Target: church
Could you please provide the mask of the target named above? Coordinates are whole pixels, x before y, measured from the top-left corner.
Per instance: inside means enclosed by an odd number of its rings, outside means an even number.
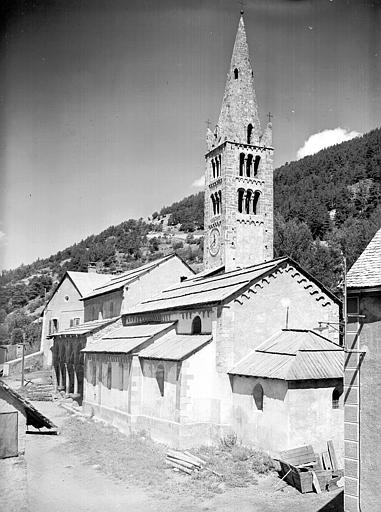
[[[327,439],[332,439],[340,458],[343,448],[343,351],[333,324],[339,320],[340,300],[289,257],[273,258],[273,148],[271,123],[261,129],[255,90],[255,75],[250,62],[243,16],[241,15],[236,36],[218,123],[214,131],[208,130],[205,175],[205,220],[204,271],[181,280],[124,309],[119,320],[100,331],[82,350],[84,358],[83,407],[85,412],[109,422],[123,431],[144,430],[154,439],[181,448],[216,442],[228,433],[235,433],[243,443],[259,447],[272,453],[311,443],[316,451],[325,450]],[[322,325],[328,326],[323,332],[317,329]]]

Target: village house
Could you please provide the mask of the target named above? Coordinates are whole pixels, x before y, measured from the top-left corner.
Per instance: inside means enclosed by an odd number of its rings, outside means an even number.
[[[345,397],[345,512],[369,512],[379,510],[381,501],[381,491],[379,485],[379,479],[381,472],[381,447],[379,439],[379,426],[381,422],[380,402],[381,398],[381,266],[381,228],[347,274],[347,317],[344,389]]]
[[[322,450],[328,438],[333,440],[340,459],[343,451],[343,407],[342,403],[343,351],[336,331],[331,325],[339,320],[340,300],[289,257],[273,259],[273,153],[270,123],[261,131],[254,87],[254,75],[249,59],[244,23],[241,15],[236,37],[219,120],[215,132],[208,130],[205,179],[205,216],[204,273],[166,288],[123,310],[121,323],[82,351],[85,356],[84,410],[117,426],[122,430],[146,429],[154,439],[182,447],[215,442],[227,433],[236,432],[245,442],[273,452],[312,443],[316,451]],[[328,326],[324,337],[315,332],[320,322]]]
[[[108,275],[106,280],[100,279],[79,298],[75,298],[81,307],[81,322],[77,321],[51,332],[48,339],[53,339],[50,351],[53,355],[52,364],[55,371],[56,381],[58,389],[81,399],[83,386],[83,355],[80,351],[98,337],[99,332],[106,333],[110,324],[115,328],[121,324],[119,319],[124,310],[164,288],[181,281],[194,276],[193,270],[176,254],[170,254],[165,257],[152,261],[135,269],[113,276]],[[62,305],[63,288],[65,293],[69,293],[62,283],[58,297]],[[65,318],[63,312],[60,317]]]
[[[86,295],[94,288],[103,284],[110,279],[110,275],[93,272],[83,272],[67,271],[57,286],[52,296],[46,305],[42,313],[43,317],[40,349],[43,354],[43,363],[46,368],[52,366],[52,352],[51,354],[52,340],[51,335],[84,322],[84,306],[81,298]]]

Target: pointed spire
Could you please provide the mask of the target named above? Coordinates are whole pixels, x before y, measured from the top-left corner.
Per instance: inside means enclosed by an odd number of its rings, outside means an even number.
[[[219,129],[217,144],[227,140],[244,143],[258,144],[261,131],[254,85],[254,74],[250,63],[248,47],[242,11],[234,45],[229,72],[228,73],[223,101],[218,123]]]

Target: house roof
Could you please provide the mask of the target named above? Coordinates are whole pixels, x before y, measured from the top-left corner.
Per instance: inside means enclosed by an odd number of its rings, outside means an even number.
[[[352,288],[365,288],[381,286],[381,229],[379,229],[364,251],[350,269],[347,275],[347,287]]]
[[[136,268],[111,277],[106,282],[102,283],[90,290],[88,292],[83,298],[86,299],[110,292],[118,290],[138,279],[163,263],[175,257],[181,259],[177,254],[173,253],[162,258],[155,260]],[[193,270],[181,260],[192,272]]]
[[[318,379],[339,378],[343,376],[344,353],[343,348],[313,331],[309,330],[283,329],[262,344],[235,365],[228,373],[238,375],[271,378],[286,380],[301,380]]]
[[[177,334],[173,331],[170,331],[148,347],[142,350],[139,354],[139,358],[164,360],[181,361],[189,357],[202,348],[212,340],[212,335],[191,335]]]
[[[330,291],[326,289],[288,257],[281,257],[267,262],[209,277],[199,278],[196,277],[185,281],[165,290],[158,295],[130,308],[125,314],[132,314],[175,309],[182,309],[196,305],[203,305],[220,303],[230,298],[241,291],[248,288],[258,280],[272,273],[277,269],[288,264],[294,266],[298,271],[302,272],[334,300],[340,302]]]
[[[99,274],[95,272],[85,272],[67,271],[67,274],[74,284],[78,290],[82,297],[91,292],[94,288],[102,285],[110,279],[110,274]]]
[[[131,326],[124,326],[103,337],[98,341],[90,344],[82,350],[82,352],[89,353],[122,353],[126,354],[138,350],[140,346],[146,342],[151,338],[161,333],[174,326],[173,321],[172,323],[154,324],[147,324]]]
[[[114,322],[120,317],[107,318],[109,319],[92,321],[77,325],[50,335],[49,337],[53,337],[77,335],[89,334],[96,331],[101,328],[105,327],[105,326]]]

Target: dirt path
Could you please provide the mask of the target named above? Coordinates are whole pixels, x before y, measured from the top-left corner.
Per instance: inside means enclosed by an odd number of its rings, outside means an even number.
[[[66,439],[63,435],[54,436],[28,435],[26,443],[27,489],[29,512],[66,512],[71,509],[80,512],[122,511],[150,512],[157,510],[152,501],[145,493],[138,488],[127,487],[125,483],[114,481],[100,473],[95,467],[86,465],[74,454],[67,451],[64,446]],[[66,411],[50,403],[40,403],[37,407],[59,426],[67,415]]]

